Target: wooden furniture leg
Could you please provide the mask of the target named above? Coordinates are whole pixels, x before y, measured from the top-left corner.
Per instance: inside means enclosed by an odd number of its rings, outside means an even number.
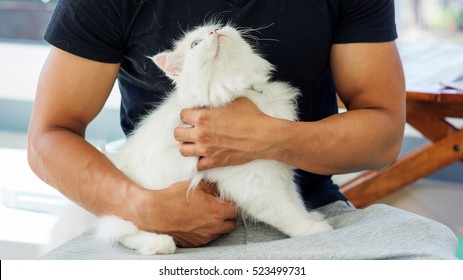
[[[428,175],[460,159],[463,159],[463,130],[439,141],[435,143],[430,143],[406,155],[384,170],[378,171],[370,171],[343,185],[340,189],[346,197],[357,207],[364,207],[419,179]]]
[[[463,117],[463,110],[460,103],[450,102],[440,102],[437,100],[430,101],[414,100],[407,100],[407,122],[418,130],[427,138],[431,140],[431,142],[409,153],[398,160],[386,169],[378,171],[368,171],[341,186],[341,192],[358,208],[364,207],[410,184],[419,179],[429,175],[459,160],[463,160],[463,130],[459,130],[448,123],[445,119],[447,117]]]

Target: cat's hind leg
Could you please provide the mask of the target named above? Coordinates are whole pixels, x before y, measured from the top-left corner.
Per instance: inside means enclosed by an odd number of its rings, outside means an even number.
[[[333,229],[320,213],[316,211],[311,211],[309,212],[302,207],[297,205],[289,198],[284,196],[279,198],[279,200],[269,204],[270,207],[274,207],[273,210],[265,211],[254,211],[253,207],[249,208],[247,212],[259,220],[269,224],[275,227],[284,233],[291,237],[296,237],[317,234],[332,231]]]
[[[297,191],[297,188],[289,174],[279,173],[276,169],[275,172],[265,174],[268,176],[262,176],[256,175],[247,188],[248,193],[246,201],[242,201],[242,206],[247,214],[263,222],[270,224],[291,237],[310,235],[331,231],[332,227],[325,221],[323,215],[315,211],[307,211]]]
[[[281,201],[275,201],[280,207],[276,206],[278,210],[274,221],[279,221],[279,226],[281,230],[290,236],[294,237],[317,234],[332,231],[333,229],[322,214],[315,210],[309,211],[306,209],[299,194],[296,190],[293,180],[280,180],[281,186],[292,186],[286,188],[288,191],[281,193]]]

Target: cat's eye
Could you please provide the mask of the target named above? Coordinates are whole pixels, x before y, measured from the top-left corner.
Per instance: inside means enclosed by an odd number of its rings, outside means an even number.
[[[193,41],[191,45],[191,49],[192,49],[198,45],[202,40],[196,40],[194,41]]]

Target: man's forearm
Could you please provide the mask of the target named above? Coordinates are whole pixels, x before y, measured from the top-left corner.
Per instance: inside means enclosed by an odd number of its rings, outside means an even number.
[[[375,109],[360,109],[329,117],[317,122],[300,122],[276,121],[275,131],[281,131],[277,134],[273,159],[277,159],[307,171],[319,174],[340,174],[369,169],[378,169],[384,167],[396,158],[400,149],[403,132],[403,125],[383,110]]]
[[[59,129],[36,135],[31,132],[28,156],[31,166],[38,176],[61,192],[76,203],[97,215],[111,214],[132,222],[142,230],[172,235],[177,243],[185,247],[195,247],[203,245],[215,239],[220,235],[233,230],[238,212],[232,203],[217,199],[215,195],[215,188],[209,183],[200,182],[199,186],[192,192],[188,192],[189,181],[178,182],[163,190],[151,190],[140,187],[116,169],[108,159],[74,132]]]
[[[107,158],[81,137],[70,130],[62,129],[56,129],[43,132],[30,131],[29,138],[28,157],[31,167],[38,176],[47,183],[57,189],[67,197],[96,215],[111,214],[124,218],[129,218],[130,214],[127,199],[137,187],[133,182],[115,168]]]

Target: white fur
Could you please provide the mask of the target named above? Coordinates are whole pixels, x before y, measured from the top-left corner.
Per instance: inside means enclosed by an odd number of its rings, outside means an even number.
[[[161,53],[153,57],[153,61],[174,81],[175,89],[160,106],[145,118],[120,150],[109,157],[116,166],[133,180],[147,189],[160,189],[165,188],[176,182],[193,178],[193,186],[203,179],[217,183],[222,198],[234,201],[246,217],[270,224],[292,237],[319,233],[332,230],[317,212],[307,212],[295,185],[292,167],[278,161],[264,160],[257,160],[238,166],[227,167],[198,172],[196,166],[198,158],[182,156],[179,151],[179,144],[173,137],[174,128],[181,125],[180,112],[183,108],[200,107],[218,107],[226,105],[238,97],[244,96],[254,102],[263,113],[278,118],[292,120],[297,119],[296,102],[299,91],[285,83],[269,81],[274,66],[253,51],[237,30],[229,26],[210,25],[198,28],[186,34],[184,38],[177,42],[174,51]],[[140,231],[131,223],[115,217],[101,218],[98,228],[99,235],[109,241],[116,240],[142,254],[159,254],[175,252],[174,240],[169,236]],[[198,44],[191,48],[193,42]]]

